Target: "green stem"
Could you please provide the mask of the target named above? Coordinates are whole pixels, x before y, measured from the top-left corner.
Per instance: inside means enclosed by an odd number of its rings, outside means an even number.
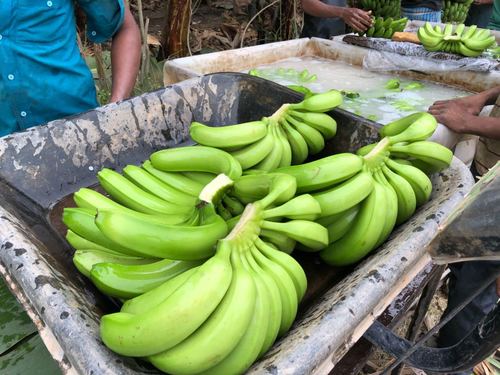
[[[288,110],[291,104],[285,103],[274,113],[268,118],[273,121],[278,122],[282,119]]]
[[[375,147],[366,155],[364,157],[366,166],[371,170],[378,169],[382,164],[388,156],[388,149],[390,145],[390,141],[389,137],[385,137],[380,141],[379,141]]]
[[[226,236],[225,240],[236,241],[234,242],[245,241],[254,241],[260,232],[260,226],[262,211],[258,205],[252,204],[248,204],[245,209],[240,218],[238,222],[231,232]]]
[[[233,185],[234,181],[224,174],[220,174],[217,176],[203,188],[198,197],[202,201],[215,204],[219,203],[227,190]]]

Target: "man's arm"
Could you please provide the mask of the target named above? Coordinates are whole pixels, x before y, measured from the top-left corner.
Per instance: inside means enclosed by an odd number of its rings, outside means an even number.
[[[139,29],[127,4],[125,6],[124,21],[119,31],[114,36],[112,40],[111,58],[112,60],[112,90],[110,102],[113,102],[125,99],[129,97],[135,84],[139,68],[140,62],[141,39]]]
[[[473,134],[493,139],[500,139],[500,118],[490,117],[483,117],[477,116],[484,106],[494,104],[500,94],[500,85],[493,88],[468,97],[445,101],[440,101],[436,102],[429,108],[429,112],[436,117],[437,121],[458,133],[462,133]]]
[[[302,4],[304,12],[312,16],[326,18],[335,17],[339,17],[343,19],[345,23],[352,27],[354,29],[360,31],[364,31],[371,26],[372,20],[369,12],[356,8],[352,8],[342,7],[326,4],[318,0],[303,0]]]

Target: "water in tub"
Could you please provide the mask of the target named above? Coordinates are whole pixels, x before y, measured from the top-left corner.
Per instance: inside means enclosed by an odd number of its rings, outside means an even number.
[[[406,78],[372,72],[345,63],[314,57],[284,59],[271,64],[254,67],[256,68],[258,75],[284,85],[301,85],[317,93],[333,89],[342,90],[359,94],[359,96],[352,98],[346,97],[341,107],[346,110],[379,123],[384,124],[417,111],[427,111],[428,107],[435,101],[461,97],[469,94],[468,92],[455,88],[423,81],[416,82]],[[305,69],[308,71],[300,77],[300,73]]]

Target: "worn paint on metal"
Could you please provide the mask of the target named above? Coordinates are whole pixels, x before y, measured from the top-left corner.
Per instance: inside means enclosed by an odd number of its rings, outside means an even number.
[[[139,164],[157,149],[189,143],[188,125],[193,119],[215,126],[247,121],[271,114],[283,103],[299,101],[301,96],[279,85],[254,77],[238,74],[217,74],[185,81],[174,86],[43,126],[0,139],[0,261],[5,267],[0,272],[9,277],[26,301],[39,328],[50,330],[58,345],[47,345],[58,361],[67,369],[86,374],[143,374],[155,371],[136,360],[115,355],[102,344],[99,337],[99,319],[102,314],[117,310],[117,306],[96,290],[90,282],[77,272],[71,261],[72,252],[57,229],[49,223],[50,212],[57,203],[81,187],[93,185],[96,181],[96,172],[105,166],[120,170],[127,164]],[[424,246],[435,233],[438,224],[471,187],[472,179],[466,167],[455,159],[452,167],[435,178],[433,198],[405,225],[399,228],[385,245],[339,284],[333,285],[300,315],[291,332],[277,343],[266,356],[251,369],[252,373],[308,374],[320,368],[325,361],[333,362],[330,356],[348,348],[356,336],[355,327],[366,319],[374,319],[384,308],[383,298],[398,292],[397,281],[411,274],[410,270],[424,260]],[[340,133],[329,144],[326,152],[349,150],[377,139],[376,124],[341,111],[334,111]]]

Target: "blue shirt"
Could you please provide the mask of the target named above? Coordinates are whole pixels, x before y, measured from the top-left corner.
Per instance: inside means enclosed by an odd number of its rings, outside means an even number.
[[[77,43],[76,27],[73,0],[0,0],[0,136],[1,136],[55,119],[85,111],[97,106],[96,93],[92,75],[80,53]],[[87,16],[87,24],[88,38],[97,43],[103,42],[113,36],[123,23],[124,13],[123,0],[76,0]]]

